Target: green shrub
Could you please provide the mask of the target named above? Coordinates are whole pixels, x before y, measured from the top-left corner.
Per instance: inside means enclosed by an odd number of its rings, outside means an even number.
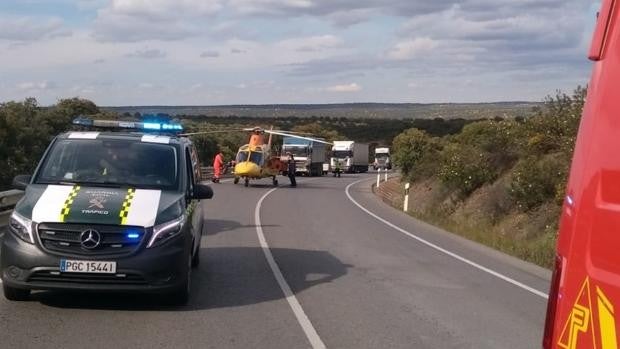
[[[526,119],[523,124],[528,134],[525,138],[524,150],[527,155],[539,155],[560,152],[568,154],[572,153],[574,146],[579,125],[587,91],[585,88],[579,87],[570,95],[559,92],[554,96],[548,96],[541,107],[537,108],[533,117]]]
[[[489,160],[501,173],[513,166],[518,157],[519,151],[519,141],[524,133],[524,127],[513,120],[486,120],[476,122],[468,125],[463,128],[462,132],[455,137],[455,141],[459,143],[474,146],[488,153]]]
[[[530,156],[520,161],[515,167],[513,171],[510,187],[510,194],[515,203],[521,210],[526,211],[533,209],[548,201],[558,199],[558,192],[563,192],[559,196],[563,196],[564,187],[569,166],[568,161],[563,154],[555,154],[547,156],[539,157]]]
[[[393,142],[393,152],[392,157],[396,165],[401,169],[402,173],[408,176],[414,171],[421,158],[430,151],[433,151],[434,147],[432,138],[424,132],[414,128],[407,130],[396,137]]]
[[[485,184],[493,181],[498,177],[499,171],[491,165],[489,154],[476,146],[452,143],[446,146],[441,153],[441,167],[438,175],[443,184],[449,188],[458,191],[463,198],[469,195],[475,190]]]

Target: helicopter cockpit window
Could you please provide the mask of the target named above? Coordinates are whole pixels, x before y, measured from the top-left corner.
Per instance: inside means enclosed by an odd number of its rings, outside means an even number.
[[[260,166],[262,166],[263,160],[263,154],[259,152],[250,152],[250,156],[249,161],[250,161]]]
[[[238,163],[247,161],[248,157],[248,152],[244,151],[240,151],[242,152],[238,152],[236,159],[237,164]]]

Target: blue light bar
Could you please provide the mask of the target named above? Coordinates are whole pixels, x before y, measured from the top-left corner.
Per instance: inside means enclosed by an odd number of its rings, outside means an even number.
[[[141,236],[137,233],[128,233],[127,236],[127,238],[132,239],[137,239]]]
[[[158,123],[149,122],[145,122],[144,124],[143,122],[143,128],[149,130],[161,130],[162,128],[162,124]]]
[[[158,131],[179,132],[183,131],[183,127],[180,123],[164,122],[156,120],[151,120],[143,122],[124,121],[114,120],[95,120],[80,116],[73,120],[74,125],[103,128],[128,129],[151,131]]]
[[[73,124],[77,125],[88,126],[93,126],[93,120],[91,119],[86,118],[82,116],[79,116],[73,120]]]

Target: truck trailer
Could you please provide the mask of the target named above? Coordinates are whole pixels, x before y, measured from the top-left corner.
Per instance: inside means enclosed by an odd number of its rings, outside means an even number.
[[[349,173],[366,172],[368,171],[369,149],[368,144],[353,142],[355,141],[334,141],[332,148],[332,152],[330,166],[333,172],[338,170]]]
[[[284,137],[282,151],[282,161],[288,161],[287,153],[290,153],[294,156],[296,165],[297,173],[299,174],[311,176],[321,176],[323,173],[323,165],[326,160],[326,144],[309,140],[292,137]]]

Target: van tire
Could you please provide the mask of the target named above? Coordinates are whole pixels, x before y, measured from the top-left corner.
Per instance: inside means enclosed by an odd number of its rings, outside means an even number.
[[[192,268],[195,268],[199,266],[200,262],[200,248],[198,248],[194,254],[192,258],[191,265]]]

